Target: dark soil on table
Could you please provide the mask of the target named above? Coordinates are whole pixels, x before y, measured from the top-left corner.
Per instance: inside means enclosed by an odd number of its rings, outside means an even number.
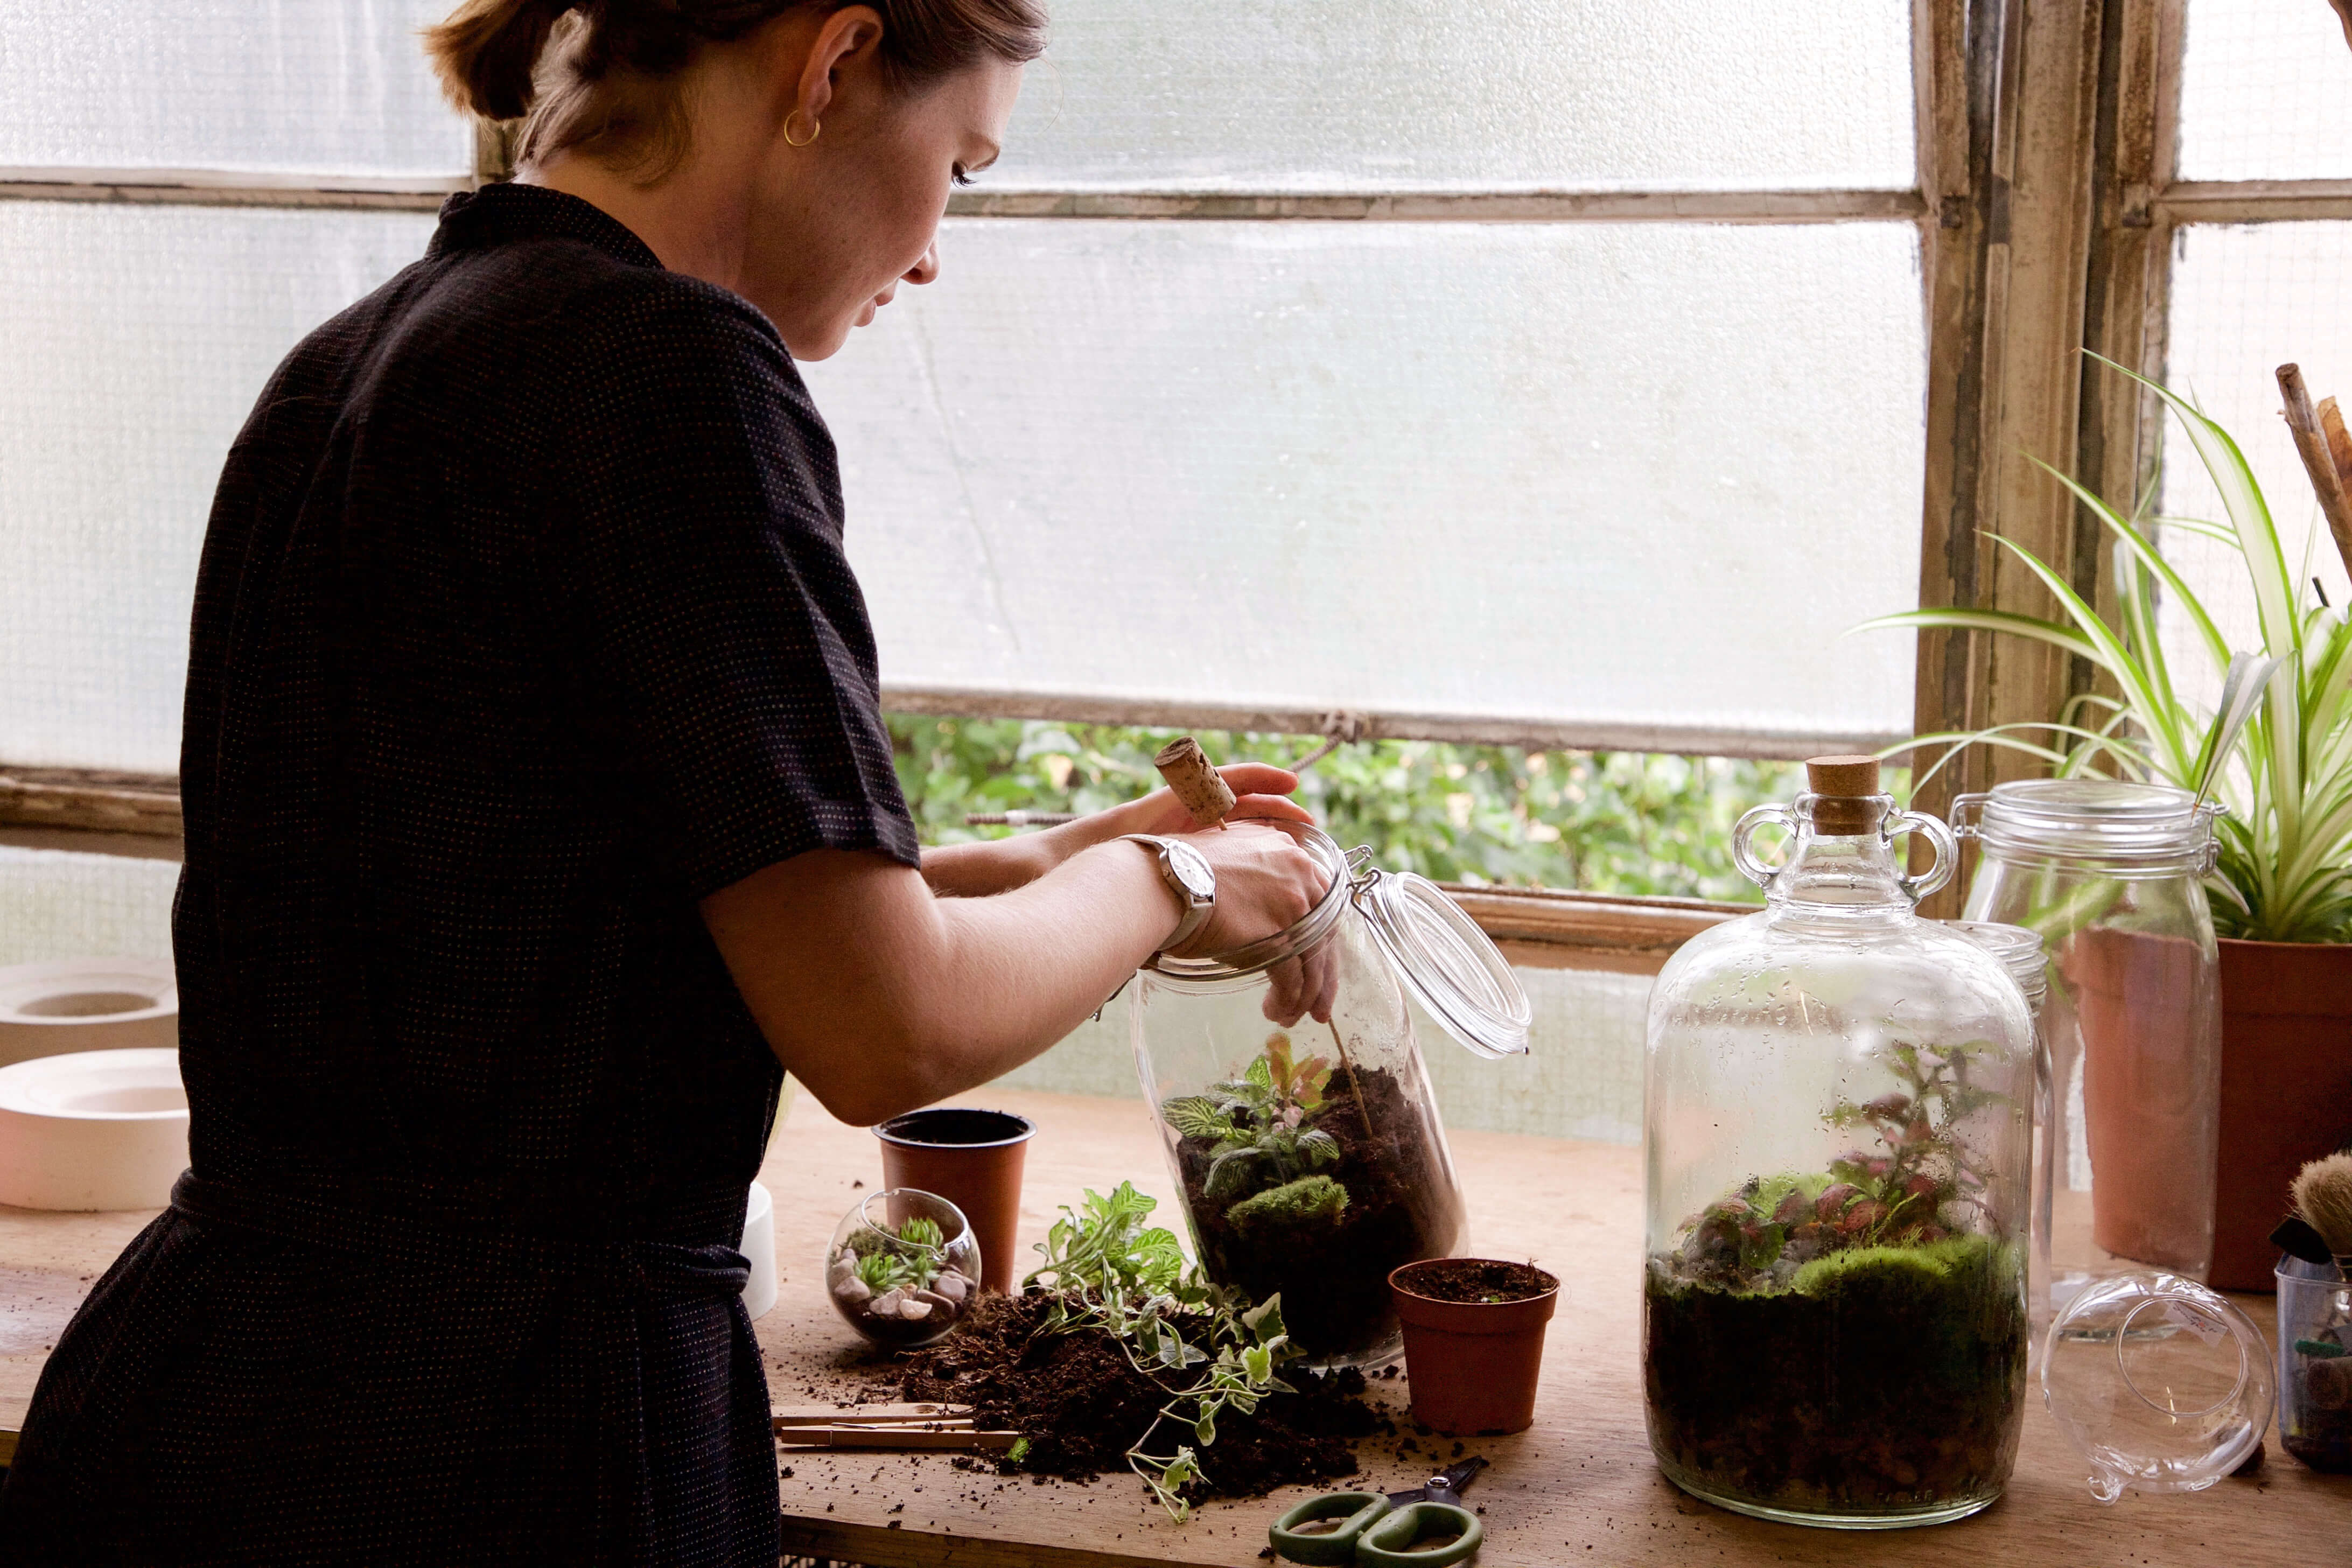
[[[938,1344],[903,1357],[888,1398],[969,1405],[980,1427],[1017,1430],[1030,1440],[1022,1460],[999,1459],[1004,1473],[1033,1473],[1081,1480],[1127,1469],[1126,1453],[1147,1431],[1170,1395],[1132,1366],[1117,1342],[1098,1329],[1055,1335],[1042,1331],[1050,1301],[1044,1295],[1009,1296],[985,1294],[960,1330]],[[1291,1369],[1283,1375],[1301,1392],[1270,1396],[1250,1415],[1230,1408],[1218,1418],[1215,1443],[1201,1448],[1190,1433],[1169,1424],[1153,1439],[1152,1452],[1171,1453],[1180,1443],[1197,1448],[1203,1482],[1186,1490],[1187,1499],[1260,1496],[1284,1485],[1325,1483],[1358,1473],[1350,1440],[1394,1432],[1393,1423],[1361,1397],[1366,1383],[1358,1372],[1319,1375]]]
[[[1650,1436],[1657,1455],[1686,1480],[1755,1502],[1802,1512],[1898,1512],[1998,1493],[2011,1467],[2021,1417],[2028,1330],[2014,1247],[1979,1236],[1914,1249],[1874,1247],[1799,1272],[1794,1289],[1745,1291],[1676,1279],[1654,1259],[1645,1286],[1644,1364]]]
[[[1399,1283],[1416,1297],[1454,1303],[1507,1303],[1538,1298],[1558,1288],[1558,1279],[1533,1266],[1483,1259],[1446,1258],[1430,1261],[1416,1268]]]
[[[1262,1301],[1277,1292],[1290,1341],[1318,1361],[1365,1356],[1391,1342],[1398,1331],[1388,1286],[1388,1273],[1402,1264],[1450,1253],[1462,1230],[1463,1217],[1452,1184],[1440,1181],[1423,1116],[1392,1075],[1381,1068],[1360,1073],[1346,1063],[1334,1070],[1313,1124],[1339,1143],[1339,1156],[1318,1169],[1347,1189],[1349,1204],[1335,1219],[1315,1217],[1289,1225],[1262,1224],[1246,1234],[1226,1219],[1235,1201],[1209,1200],[1204,1190],[1215,1141],[1186,1136],[1177,1146],[1182,1182],[1202,1266],[1211,1278]]]

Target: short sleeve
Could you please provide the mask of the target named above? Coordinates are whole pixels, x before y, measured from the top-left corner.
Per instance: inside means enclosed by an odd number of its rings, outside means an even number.
[[[556,583],[580,648],[579,681],[599,726],[617,741],[687,894],[697,899],[784,858],[818,848],[876,849],[912,865],[919,854],[880,712],[877,657],[864,600],[843,549],[841,500],[834,445],[780,340],[748,304],[694,280],[649,270],[602,293],[581,346],[576,418],[553,429],[570,479],[550,537]]]

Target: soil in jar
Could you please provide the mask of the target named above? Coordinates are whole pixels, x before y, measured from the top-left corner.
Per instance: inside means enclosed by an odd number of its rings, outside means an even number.
[[[1020,1458],[998,1458],[999,1470],[1082,1480],[1127,1468],[1127,1451],[1150,1426],[1169,1394],[1136,1370],[1116,1341],[1099,1329],[1048,1333],[1049,1296],[1034,1292],[1024,1296],[982,1295],[953,1335],[906,1357],[897,1381],[879,1392],[887,1398],[970,1405],[980,1426],[1016,1430],[1028,1440]],[[1285,1485],[1325,1483],[1357,1473],[1352,1440],[1395,1431],[1391,1421],[1361,1397],[1366,1385],[1360,1373],[1317,1374],[1292,1368],[1284,1376],[1298,1392],[1272,1394],[1249,1414],[1229,1408],[1218,1420],[1215,1443],[1199,1450],[1202,1479],[1185,1489],[1186,1500],[1260,1496]]]
[[[1681,1277],[1667,1260],[1653,1259],[1645,1289],[1644,1371],[1651,1443],[1685,1479],[1751,1501],[1800,1512],[1897,1512],[1997,1493],[2012,1464],[2022,1410],[2027,1330],[2017,1247],[1988,1236],[1971,1235],[1914,1246],[1875,1246],[1829,1254],[1798,1268],[1787,1285],[1748,1290]]]
[[[1294,1060],[1288,1034],[1277,1030],[1240,1078],[1213,1087],[1209,1093],[1163,1100],[1161,1115],[1178,1134],[1177,1163],[1202,1263],[1210,1278],[1262,1301],[1279,1292],[1291,1340],[1313,1359],[1342,1360],[1376,1352],[1398,1332],[1386,1278],[1397,1266],[1449,1253],[1462,1229],[1459,1200],[1435,1158],[1424,1115],[1391,1072],[1313,1056]]]
[[[1557,1279],[1533,1266],[1483,1259],[1444,1258],[1431,1260],[1400,1283],[1413,1295],[1434,1300],[1471,1304],[1500,1304],[1541,1297],[1557,1287]]]
[[[2352,1473],[2352,1356],[2342,1353],[2339,1342],[2347,1331],[2340,1328],[2295,1344],[2297,1364],[2289,1374],[2295,1382],[2280,1401],[2280,1438],[2286,1450],[2307,1467],[2325,1473]],[[2326,1349],[2339,1352],[2332,1357],[2324,1353]]]

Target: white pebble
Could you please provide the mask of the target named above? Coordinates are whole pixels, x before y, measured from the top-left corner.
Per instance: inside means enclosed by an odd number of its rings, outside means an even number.
[[[942,1272],[935,1279],[933,1289],[938,1294],[952,1302],[961,1302],[970,1289],[970,1281],[958,1271],[950,1269]]]
[[[835,1295],[844,1302],[853,1307],[868,1301],[873,1294],[870,1286],[853,1273],[845,1280],[835,1283],[832,1288]]]
[[[871,1316],[885,1318],[895,1318],[901,1315],[905,1297],[900,1290],[895,1289],[872,1299],[867,1304],[867,1310]]]
[[[922,1300],[909,1300],[902,1302],[898,1310],[898,1317],[905,1321],[912,1321],[924,1320],[930,1316],[933,1310],[932,1305]]]

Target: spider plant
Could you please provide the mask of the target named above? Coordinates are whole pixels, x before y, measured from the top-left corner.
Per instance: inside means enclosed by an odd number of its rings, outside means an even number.
[[[2114,693],[2074,697],[2054,721],[1921,736],[1912,745],[1950,744],[1920,782],[1969,745],[1983,742],[2021,750],[2045,761],[2060,777],[2103,772],[2135,780],[2169,784],[2222,802],[2220,860],[2206,882],[2219,934],[2274,942],[2342,942],[2352,936],[2352,623],[2319,598],[2305,572],[2291,569],[2273,514],[2238,444],[2184,396],[2109,362],[2102,362],[2153,390],[2175,415],[2221,496],[2229,523],[2161,518],[2163,526],[2220,542],[2239,553],[2253,589],[2263,647],[2232,651],[2205,605],[2156,547],[2145,505],[2128,518],[2064,474],[2041,464],[2099,519],[2113,541],[2118,613],[2110,626],[2050,566],[2011,540],[1998,540],[2045,584],[2065,612],[2063,621],[1986,609],[1929,608],[1881,616],[1858,628],[1967,628],[2036,638],[2089,661],[2112,681]],[[2158,594],[2180,607],[2194,651],[2223,677],[2221,702],[2210,713],[2183,695],[2157,628]]]

